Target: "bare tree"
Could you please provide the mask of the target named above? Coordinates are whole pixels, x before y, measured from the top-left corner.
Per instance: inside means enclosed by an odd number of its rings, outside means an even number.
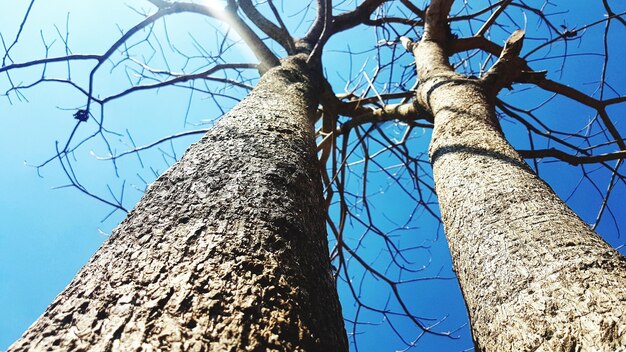
[[[409,1],[366,0],[356,3],[321,0],[303,5],[297,21],[286,15],[283,3],[228,0],[219,6],[184,2],[149,1],[158,9],[142,13],[143,20],[123,33],[103,54],[72,54],[66,34],[59,30],[66,56],[47,56],[38,60],[14,62],[11,54],[27,21],[33,0],[13,41],[2,38],[5,50],[1,71],[7,78],[6,98],[19,98],[34,85],[63,83],[75,88],[87,101],[73,112],[77,122],[70,136],[41,167],[58,161],[73,188],[125,212],[122,196],[102,196],[80,183],[72,162],[74,153],[96,137],[104,141],[116,170],[118,160],[190,134],[207,133],[147,189],[145,196],[84,268],[11,350],[65,349],[302,350],[346,350],[348,346],[334,285],[341,291],[350,344],[358,351],[360,332],[378,318],[409,349],[426,336],[450,340],[461,334],[444,317],[423,317],[418,291],[420,283],[453,279],[441,270],[445,259],[429,255],[442,223],[467,307],[475,350],[613,350],[626,344],[626,263],[623,257],[593,231],[608,220],[619,233],[622,217],[614,212],[612,194],[625,188],[621,168],[626,149],[620,126],[612,117],[626,100],[610,82],[609,50],[626,30],[625,14],[604,0],[600,13],[590,11],[585,24],[574,27],[556,23],[569,15],[552,11],[552,2],[535,5],[509,0],[480,5],[433,0],[428,7]],[[213,126],[170,135],[139,148],[132,140],[130,150],[116,154],[106,122],[105,105],[132,95],[166,87],[179,87],[211,98],[221,110],[226,100],[238,100],[234,90],[251,92]],[[208,17],[216,28],[216,54],[194,42],[198,53],[190,56],[172,44],[167,29],[160,32],[154,26],[184,12]],[[577,195],[595,187],[600,198],[594,223],[588,227],[538,176],[540,167],[549,179],[556,169],[580,175],[582,182],[573,189]],[[573,57],[600,56],[600,79],[591,93],[550,78],[555,74],[563,75]],[[96,76],[106,69],[125,69],[131,86],[102,98],[96,91]],[[564,103],[582,105],[594,113],[564,129],[544,107]],[[236,62],[229,50],[235,46],[231,30],[250,48],[258,62]],[[344,41],[347,35],[373,34],[364,56]],[[81,61],[94,61],[85,86],[72,77],[71,68]],[[412,201],[409,209],[378,209],[388,195]],[[12,78],[19,72],[43,67],[41,76],[26,83]],[[67,78],[48,78],[48,65],[67,65]],[[333,57],[351,61],[349,72],[333,72]],[[603,25],[601,53],[586,44]],[[88,122],[97,128],[83,139],[75,133]],[[517,21],[531,18],[539,23],[535,34]],[[374,280],[387,299],[370,299]],[[169,56],[178,57],[181,71],[172,70]],[[332,235],[328,261],[325,222]],[[137,55],[135,50],[153,48],[154,56]],[[578,168],[547,163],[553,158]],[[513,88],[521,94],[502,94],[503,88]],[[422,237],[415,236],[417,226],[427,229]]]
[[[416,91],[418,102],[432,113],[435,123],[429,152],[443,221],[455,266],[468,308],[477,350],[567,350],[586,349],[614,350],[626,345],[626,332],[623,317],[626,312],[626,259],[598,236],[555,195],[548,185],[542,182],[504,138],[495,113],[496,96],[501,89],[515,82],[546,82],[545,73],[532,71],[519,57],[524,37],[522,29],[513,32],[500,52],[498,61],[478,80],[465,77],[455,72],[448,62],[446,48],[449,31],[447,19],[453,0],[433,1],[426,13],[424,34],[419,43],[405,42],[415,56],[420,84]],[[623,143],[617,134],[617,145]]]

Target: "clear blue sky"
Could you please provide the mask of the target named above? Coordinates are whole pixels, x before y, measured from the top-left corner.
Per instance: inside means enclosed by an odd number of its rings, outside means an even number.
[[[72,188],[52,189],[68,183],[56,162],[41,170],[41,178],[34,168],[24,164],[37,164],[54,155],[55,141],[65,142],[76,122],[71,115],[85,100],[75,91],[60,85],[50,84],[24,91],[26,100],[0,98],[0,161],[3,171],[0,175],[0,326],[0,351],[5,349],[36,319],[86,262],[123,216],[119,211],[107,217],[111,209]],[[21,62],[41,57],[44,51],[39,29],[49,44],[56,39],[51,56],[65,54],[54,24],[63,35],[69,11],[70,47],[77,53],[102,53],[115,39],[119,28],[127,29],[141,18],[128,7],[150,9],[151,5],[142,0],[88,1],[59,2],[36,1],[19,43],[12,52],[14,61]],[[109,127],[123,136],[109,136],[118,152],[128,149],[127,128],[137,145],[143,145],[165,135],[204,126],[194,125],[213,119],[220,114],[206,97],[196,97],[187,114],[188,124],[184,123],[190,95],[185,90],[165,89],[156,92],[138,95],[106,106],[106,114]],[[142,161],[156,169],[142,168],[137,158],[129,157],[120,162],[121,176],[117,177],[110,163],[96,161],[92,154],[106,156],[106,147],[96,139],[94,143],[76,153],[76,171],[80,180],[100,194],[108,195],[107,184],[118,197],[124,184],[124,205],[130,208],[141,195],[141,189],[173,161],[157,151],[144,154]],[[433,317],[450,316],[443,325],[453,329],[462,325],[466,318],[455,281],[427,281],[417,288],[414,303],[420,313]],[[330,76],[341,92],[341,80],[337,74],[348,69],[348,63],[338,50],[349,46],[356,51],[360,46],[371,45],[372,38],[362,30],[333,39],[325,58]],[[581,57],[569,61],[562,79],[569,83],[577,83],[589,93],[594,91],[601,63],[597,57]],[[446,276],[452,276],[444,236],[435,241],[436,225],[421,224],[407,235],[417,244],[427,242],[432,245],[431,254],[439,260],[432,270]],[[362,326],[361,352],[401,349],[387,324]],[[555,125],[565,129],[590,117],[588,112],[562,98],[544,112]],[[548,164],[543,175],[561,196],[567,196],[581,177],[577,169]],[[196,17],[183,16],[168,22],[171,38],[185,49],[194,46],[186,30],[206,29],[206,23]],[[0,30],[6,41],[12,41],[29,1],[21,0],[4,7],[0,15]],[[603,12],[597,4],[582,0],[568,2],[571,12],[561,15],[563,24],[571,28],[584,24],[586,14],[593,13],[592,19],[600,19]],[[593,221],[600,201],[588,183],[583,184],[570,203],[586,221]],[[459,351],[471,347],[466,327],[459,330],[460,340],[444,341],[425,338],[423,348],[435,351]],[[412,205],[396,201],[402,197],[392,190],[382,197],[378,207],[390,214],[413,209]],[[104,74],[97,76],[98,90],[103,96],[119,90],[125,77],[118,73],[110,76]],[[611,201],[618,221],[624,222],[626,215],[623,205],[626,194],[623,186],[615,189]],[[611,66],[609,72],[615,89],[624,95],[626,74],[616,66]],[[526,147],[527,139],[513,124],[504,121],[503,126],[516,145]],[[167,153],[179,155],[194,138],[186,138],[162,146]],[[598,229],[616,247],[626,242],[625,238],[617,238],[613,228],[608,221]],[[599,51],[601,27],[585,35],[598,40],[585,42],[584,50]],[[77,65],[71,76],[84,84],[86,66]],[[12,77],[16,82],[42,74],[39,68]],[[386,300],[387,293],[371,289],[364,295],[373,300]],[[543,60],[532,65],[539,69],[554,69],[556,62]],[[428,131],[416,141],[414,147],[425,148],[428,138]],[[232,55],[249,58],[249,51],[236,48]],[[625,48],[613,48],[612,56],[626,55]],[[531,42],[536,23],[530,21],[527,25]],[[620,116],[618,127],[625,132],[626,116]],[[6,76],[0,77],[0,89],[7,88]],[[78,134],[87,135],[89,128],[81,125]],[[380,187],[387,181],[383,178],[371,181]],[[606,188],[606,176],[597,183],[602,189]],[[355,307],[346,304],[344,311],[351,314]],[[516,19],[524,23],[523,14],[515,13]],[[559,79],[559,73],[551,71],[550,78]],[[525,103],[524,97],[519,95],[512,98]],[[357,72],[361,64],[355,61],[353,70]],[[623,28],[614,35],[625,37]],[[295,15],[287,23],[298,23]],[[404,330],[411,328],[400,324],[397,329]],[[208,43],[215,38],[210,35],[204,40]],[[371,316],[374,323],[381,318]]]

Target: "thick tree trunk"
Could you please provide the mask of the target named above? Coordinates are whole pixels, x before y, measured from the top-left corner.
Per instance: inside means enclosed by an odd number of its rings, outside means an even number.
[[[66,350],[76,351],[141,350],[182,351],[346,351],[347,345],[339,303],[330,271],[320,179],[315,150],[312,117],[317,104],[316,85],[302,58],[295,57],[267,72],[252,93],[226,116],[150,187],[141,201],[70,284],[21,338],[11,347],[10,351]]]
[[[414,51],[421,83],[418,92],[418,101],[433,112],[435,124],[430,150],[430,154],[442,217],[454,264],[467,305],[477,350],[484,351],[614,351],[626,345],[626,260],[596,234],[556,196],[549,186],[538,178],[503,136],[492,104],[481,81],[463,77],[453,72],[447,61],[447,55],[436,36],[426,36]]]

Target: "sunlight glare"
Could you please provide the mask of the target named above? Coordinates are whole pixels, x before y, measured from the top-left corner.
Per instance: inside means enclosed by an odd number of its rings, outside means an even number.
[[[229,36],[236,42],[238,43],[235,47],[241,55],[242,59],[252,62],[259,62],[259,60],[254,53],[254,51],[246,44],[250,42],[246,38],[242,38],[241,34],[243,33],[240,29],[238,24],[233,20],[231,15],[224,10],[227,4],[225,0],[202,0],[201,4],[206,7],[215,18],[234,30],[229,32]]]

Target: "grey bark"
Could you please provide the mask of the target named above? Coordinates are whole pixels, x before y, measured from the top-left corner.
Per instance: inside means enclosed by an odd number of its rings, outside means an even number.
[[[615,351],[626,346],[626,260],[596,234],[556,196],[552,189],[533,172],[503,136],[496,116],[490,89],[479,80],[466,78],[454,72],[448,63],[445,48],[445,33],[427,33],[414,50],[420,83],[417,93],[418,102],[432,112],[435,123],[429,152],[444,226],[455,268],[467,305],[476,347],[480,351]],[[434,22],[429,29],[427,19],[427,30],[438,31],[444,27]]]
[[[267,351],[346,351],[347,345],[339,303],[330,270],[325,225],[325,213],[314,141],[312,117],[318,101],[315,76],[304,64],[305,57],[294,57],[264,75],[255,89],[163,175],[154,182],[140,202],[69,285],[20,339],[10,347],[10,351],[66,350],[77,351]]]

